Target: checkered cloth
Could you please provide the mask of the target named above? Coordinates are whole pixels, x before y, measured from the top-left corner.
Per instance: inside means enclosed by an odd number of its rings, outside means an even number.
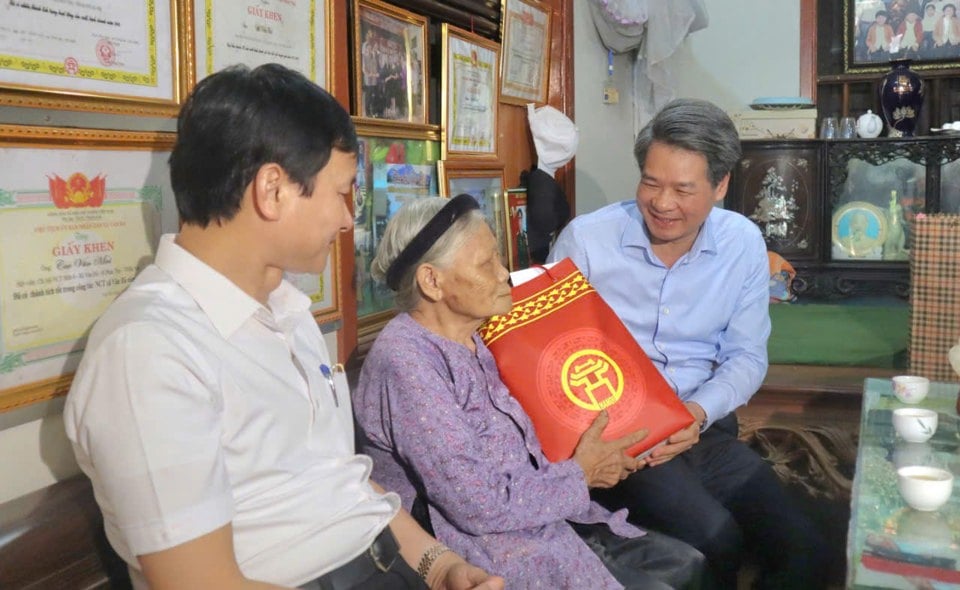
[[[960,214],[933,214],[915,219],[911,255],[911,302],[909,346],[910,372],[938,381],[959,382],[960,378],[950,365],[948,359],[948,350],[960,339]]]

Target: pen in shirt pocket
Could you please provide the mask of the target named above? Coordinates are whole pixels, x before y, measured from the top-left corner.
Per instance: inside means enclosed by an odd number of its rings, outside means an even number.
[[[336,407],[339,407],[339,399],[336,385],[334,377],[335,373],[344,373],[344,368],[342,364],[338,363],[331,367],[326,364],[321,364],[319,368],[322,374],[327,381],[331,391]]]

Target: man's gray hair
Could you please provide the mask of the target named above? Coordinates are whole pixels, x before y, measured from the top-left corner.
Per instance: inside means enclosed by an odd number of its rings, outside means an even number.
[[[740,138],[735,125],[727,113],[709,101],[685,98],[674,100],[664,106],[638,134],[634,147],[636,161],[642,170],[650,146],[655,142],[698,153],[707,159],[709,181],[714,188],[729,173],[740,159],[742,154]]]
[[[404,249],[434,216],[450,201],[445,198],[436,197],[407,201],[389,221],[378,246],[375,257],[371,265],[371,274],[376,281],[385,282],[388,269]],[[427,263],[443,268],[449,265],[453,256],[464,244],[470,235],[482,225],[487,223],[480,210],[471,210],[460,217],[451,226],[416,263],[409,266],[400,279],[395,298],[398,309],[403,312],[408,312],[415,308],[420,299],[420,295],[415,276],[417,268],[421,265]]]

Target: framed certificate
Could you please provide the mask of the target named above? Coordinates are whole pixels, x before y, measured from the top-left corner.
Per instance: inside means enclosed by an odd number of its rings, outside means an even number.
[[[87,332],[101,313],[153,257],[161,234],[177,231],[177,214],[166,165],[174,142],[173,133],[128,132],[0,125],[0,338],[0,412],[66,393],[82,353]]]
[[[96,111],[131,115],[176,116],[181,98],[181,72],[178,62],[178,30],[181,25],[176,0],[148,0],[140,3],[121,0],[87,0],[83,2],[65,2],[61,0],[31,0],[0,3],[0,105],[40,108]]]
[[[497,132],[498,126],[499,44],[445,23],[442,26],[442,49],[444,58],[442,80],[443,109],[442,113],[443,159],[454,157],[498,159]]]
[[[254,67],[267,63],[278,63],[299,72],[322,87],[327,85],[326,72],[328,0],[302,0],[295,2],[280,0],[260,0],[253,5],[226,0],[188,0],[191,4],[192,14],[185,21],[194,25],[187,54],[192,57],[193,68],[189,68],[187,84],[190,89],[199,80],[230,65],[241,64]]]
[[[501,76],[500,97],[501,102],[523,105],[529,103],[543,104],[547,102],[551,38],[551,12],[549,7],[540,4],[534,0],[504,0],[502,11],[502,36],[503,40],[500,72]]]

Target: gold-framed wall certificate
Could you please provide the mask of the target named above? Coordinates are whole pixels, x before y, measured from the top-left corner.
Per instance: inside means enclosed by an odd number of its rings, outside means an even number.
[[[443,158],[462,157],[497,158],[498,97],[499,89],[499,44],[451,25],[445,22],[442,26],[443,73],[442,82],[443,107],[442,112]]]
[[[0,334],[0,412],[65,393],[82,354],[87,333],[97,318],[146,264],[152,262],[161,234],[177,230],[177,214],[166,164],[175,139],[171,133],[128,132],[0,125]]]
[[[146,0],[140,3],[121,0],[85,0],[81,2],[66,2],[62,0],[8,0],[0,3],[0,105],[91,111],[154,116],[175,116],[181,97],[178,36],[178,12],[175,0]]]
[[[541,104],[547,103],[551,39],[551,10],[533,0],[504,0],[502,10],[502,22],[503,40],[501,62],[501,83],[500,98],[501,102],[524,105],[531,102]]]
[[[238,3],[233,0],[189,0],[192,4],[194,29],[192,49],[194,68],[191,73],[190,87],[201,79],[232,64],[244,64],[252,68],[267,63],[278,63],[299,72],[322,87],[327,85],[326,73],[328,0],[301,0],[294,2],[279,0],[259,0],[255,3]]]

